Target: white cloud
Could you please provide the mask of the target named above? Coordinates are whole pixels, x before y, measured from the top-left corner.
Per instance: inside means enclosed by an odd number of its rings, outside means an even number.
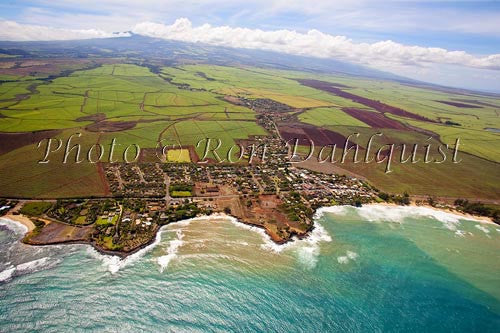
[[[282,27],[306,28],[315,27],[323,31],[337,31],[341,33],[362,29],[367,34],[396,32],[414,34],[437,32],[457,34],[461,33],[500,37],[500,13],[497,6],[484,2],[467,6],[467,1],[447,0],[393,0],[389,1],[371,0],[316,0],[312,6],[309,1],[299,0],[129,0],[36,0],[24,1],[20,0],[10,4],[0,4],[0,16],[3,8],[21,8],[20,13],[14,17],[3,17],[20,22],[74,28],[90,23],[106,30],[120,31],[136,23],[145,21],[164,22],[185,16],[196,18],[196,22],[210,22],[214,24],[235,24],[262,28],[275,25]]]
[[[431,64],[442,64],[457,65],[476,68],[483,68],[500,70],[500,54],[495,54],[482,57],[477,57],[462,51],[451,51],[441,48],[403,45],[389,40],[372,43],[356,43],[344,36],[337,36],[323,33],[317,30],[310,30],[306,33],[302,33],[291,30],[266,31],[258,29],[253,29],[224,26],[215,27],[208,24],[194,27],[188,19],[182,18],[177,20],[171,25],[148,22],[139,23],[131,30],[135,33],[147,36],[189,42],[197,42],[220,46],[278,51],[290,54],[327,58],[334,58],[388,69],[403,65],[416,66],[425,66]]]
[[[94,29],[64,29],[35,25],[22,24],[12,21],[0,21],[0,40],[17,41],[36,41],[59,40],[92,39],[90,38],[124,37],[131,36],[127,33],[112,33]]]
[[[136,24],[132,29],[134,33],[153,37],[191,42],[199,42],[214,45],[242,48],[270,50],[292,54],[324,58],[333,58],[366,65],[371,67],[420,80],[445,85],[482,89],[490,91],[500,91],[500,54],[477,56],[461,51],[449,51],[445,49],[406,45],[390,41],[383,41],[371,43],[357,43],[344,36],[337,36],[323,33],[317,30],[310,30],[304,33],[285,29],[272,31],[224,26],[213,26],[206,24],[196,27],[187,19],[178,19],[171,25],[147,22]],[[0,21],[0,40],[11,40],[28,41],[85,39],[121,36],[128,36],[128,33],[113,33],[104,26],[100,29],[85,29],[86,25],[79,25],[79,29],[59,28],[37,25],[22,24],[12,21]],[[130,30],[129,26],[123,26],[124,30]]]

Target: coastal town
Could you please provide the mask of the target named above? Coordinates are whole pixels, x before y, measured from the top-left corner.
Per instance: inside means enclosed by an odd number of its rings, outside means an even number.
[[[24,242],[35,245],[62,243],[90,243],[103,252],[124,255],[130,254],[151,242],[160,227],[169,223],[204,215],[220,213],[236,217],[241,222],[264,229],[274,242],[281,244],[296,238],[303,238],[314,228],[312,217],[318,207],[339,204],[361,205],[375,200],[377,194],[371,187],[359,180],[344,176],[328,175],[284,165],[280,167],[221,165],[200,166],[192,163],[166,163],[164,164],[124,164],[107,166],[106,172],[114,197],[93,199],[66,199],[42,201],[10,202],[15,212],[31,217],[39,227],[25,237]]]
[[[322,173],[296,167],[292,163],[295,152],[290,152],[291,147],[281,136],[276,123],[286,118],[284,111],[285,105],[266,99],[249,100],[232,98],[231,103],[243,104],[258,112],[257,121],[267,131],[269,135],[255,137],[247,143],[252,150],[241,153],[247,160],[236,163],[222,163],[213,157],[201,164],[191,146],[167,150],[167,156],[176,155],[181,156],[187,151],[194,157],[182,162],[178,160],[174,161],[126,163],[103,163],[104,172],[112,196],[108,198],[61,199],[54,201],[35,201],[12,205],[11,211],[28,216],[36,222],[37,228],[25,236],[24,243],[36,245],[77,242],[90,243],[102,252],[125,256],[151,243],[160,227],[169,223],[204,215],[221,213],[235,217],[241,222],[264,229],[274,242],[282,244],[297,238],[304,238],[314,227],[312,216],[318,207],[340,204],[359,205],[372,202],[378,198],[376,190],[361,180],[352,177]],[[266,150],[272,152],[273,156],[266,156]]]
[[[408,194],[398,195],[382,193],[362,180],[351,176],[316,172],[293,163],[294,158],[300,157],[290,144],[290,139],[283,137],[277,124],[289,121],[291,116],[288,112],[287,106],[267,99],[252,100],[231,98],[230,102],[239,105],[244,105],[258,112],[257,123],[267,130],[268,135],[255,137],[242,143],[251,149],[240,152],[245,159],[236,163],[218,160],[219,156],[208,158],[205,163],[200,160],[193,147],[168,148],[166,156],[190,156],[186,160],[140,161],[136,163],[102,163],[102,168],[111,194],[109,197],[48,200],[12,200],[2,199],[0,214],[22,215],[29,217],[35,226],[23,239],[25,243],[35,245],[67,243],[83,243],[90,244],[103,253],[118,255],[123,257],[135,252],[154,241],[156,234],[161,227],[173,222],[216,213],[232,216],[242,223],[263,229],[275,243],[280,244],[306,237],[314,227],[313,217],[316,210],[321,207],[336,205],[347,205],[360,206],[366,203],[385,202],[406,205],[411,202]],[[266,156],[266,150],[272,152],[272,156]],[[459,202],[464,207],[467,202]]]

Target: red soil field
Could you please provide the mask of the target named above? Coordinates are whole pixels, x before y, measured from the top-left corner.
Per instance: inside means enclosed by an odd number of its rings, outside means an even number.
[[[294,145],[294,140],[297,139],[299,144],[309,146],[311,140],[315,146],[324,146],[330,144],[337,144],[338,147],[343,147],[344,143],[345,145],[346,138],[342,135],[333,131],[309,125],[299,124],[288,124],[284,125],[278,125],[280,133],[283,139],[287,141],[291,139],[290,144]]]
[[[138,122],[130,121],[117,122],[105,121],[101,121],[89,125],[85,127],[85,129],[91,132],[114,132],[127,130],[135,127],[137,123]]]
[[[444,104],[446,104],[452,106],[454,106],[460,108],[482,108],[482,106],[469,104],[461,103],[458,102],[446,101],[437,100],[435,101]]]
[[[62,131],[58,130],[49,130],[45,131],[41,131],[21,133],[0,133],[0,155],[31,144],[36,144],[40,141],[44,139],[56,137]]]
[[[480,101],[476,100],[464,99],[453,99],[462,102],[468,103],[475,104],[483,106],[487,106],[491,107],[500,108],[500,106],[490,103]]]
[[[95,114],[94,114],[77,118],[76,121],[82,121],[80,122],[87,121],[92,121],[97,122],[102,121],[106,119],[106,115],[103,113],[97,113]]]
[[[385,128],[403,130],[409,130],[403,124],[395,120],[385,117],[383,114],[369,111],[361,110],[354,108],[342,108],[342,110],[350,115],[355,118],[365,123],[371,127],[376,128]]]
[[[342,90],[327,82],[316,80],[300,79],[297,81],[303,85],[328,92],[343,98],[349,99],[353,101],[364,105],[374,109],[382,113],[386,113],[387,112],[395,115],[409,118],[422,121],[435,122],[427,118],[381,102],[353,94]]]

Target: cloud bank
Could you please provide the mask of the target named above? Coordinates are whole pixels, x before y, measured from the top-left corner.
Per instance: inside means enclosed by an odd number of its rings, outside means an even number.
[[[215,27],[207,24],[196,27],[186,18],[179,18],[171,25],[148,22],[139,23],[131,30],[135,33],[146,36],[189,42],[197,42],[220,46],[277,51],[297,55],[340,59],[356,63],[387,67],[393,65],[425,66],[427,64],[443,64],[465,66],[475,68],[500,70],[500,54],[495,54],[482,57],[477,57],[462,51],[451,51],[441,48],[404,45],[390,40],[371,43],[356,43],[344,36],[337,36],[323,33],[317,30],[310,30],[306,33],[302,33],[291,30],[266,31],[258,29],[237,28],[226,26]]]
[[[91,38],[124,37],[130,36],[130,33],[111,33],[95,29],[81,29],[77,30],[73,29],[62,29],[36,25],[20,24],[13,21],[0,21],[0,40],[9,41],[38,41],[61,40],[92,39]]]
[[[495,54],[484,56],[475,56],[463,51],[450,51],[443,48],[415,46],[406,45],[389,40],[372,43],[357,43],[347,37],[328,34],[314,29],[303,33],[286,29],[270,31],[226,26],[214,26],[207,24],[194,27],[189,19],[179,18],[171,25],[149,22],[137,23],[131,31],[140,35],[158,38],[229,47],[268,50],[297,55],[325,58],[332,58],[397,72],[403,68],[430,68],[436,65],[449,65],[479,69],[500,70],[500,54]],[[127,37],[131,35],[127,32],[115,33],[97,29],[71,29],[55,28],[37,25],[22,24],[12,21],[0,21],[0,40],[21,41],[67,40],[114,37]]]

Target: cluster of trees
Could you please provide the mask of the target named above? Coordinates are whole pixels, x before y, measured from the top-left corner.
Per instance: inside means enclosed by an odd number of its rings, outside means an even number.
[[[160,224],[167,224],[171,222],[174,222],[195,217],[201,213],[206,214],[210,214],[211,212],[205,210],[203,211],[194,203],[189,203],[188,201],[183,204],[176,207],[170,207],[164,212],[168,216],[166,221],[160,221]]]
[[[454,203],[457,208],[461,211],[465,213],[476,215],[484,216],[492,218],[495,223],[500,224],[500,209],[488,206],[480,202],[470,202],[464,199],[457,199]]]
[[[137,213],[140,213],[144,211],[146,207],[146,205],[145,201],[141,200],[130,199],[126,199],[122,201],[124,209],[127,209],[133,211]]]
[[[25,215],[32,216],[39,216],[43,214],[49,210],[52,206],[52,204],[53,203],[40,201],[41,202],[29,202],[27,203],[21,208],[20,213]]]
[[[174,184],[171,184],[169,187],[169,191],[172,192],[192,192],[193,189],[193,185],[192,184],[184,183],[178,183]]]
[[[4,209],[0,209],[0,216],[2,216],[6,214],[9,210],[10,208],[14,207],[18,203],[16,200],[0,199],[0,208],[2,208]]]
[[[400,205],[409,205],[410,203],[410,197],[408,193],[406,192],[405,191],[403,195],[399,195],[389,194],[384,192],[380,192],[378,195],[381,199],[387,202],[391,202]]]
[[[448,120],[446,121],[445,122],[446,125],[455,126],[461,126],[461,124],[453,121]]]
[[[307,217],[313,216],[313,210],[305,204],[302,200],[300,193],[293,191],[285,198],[290,201],[287,203],[283,203],[280,207],[287,215],[291,221],[299,221],[303,220]]]

